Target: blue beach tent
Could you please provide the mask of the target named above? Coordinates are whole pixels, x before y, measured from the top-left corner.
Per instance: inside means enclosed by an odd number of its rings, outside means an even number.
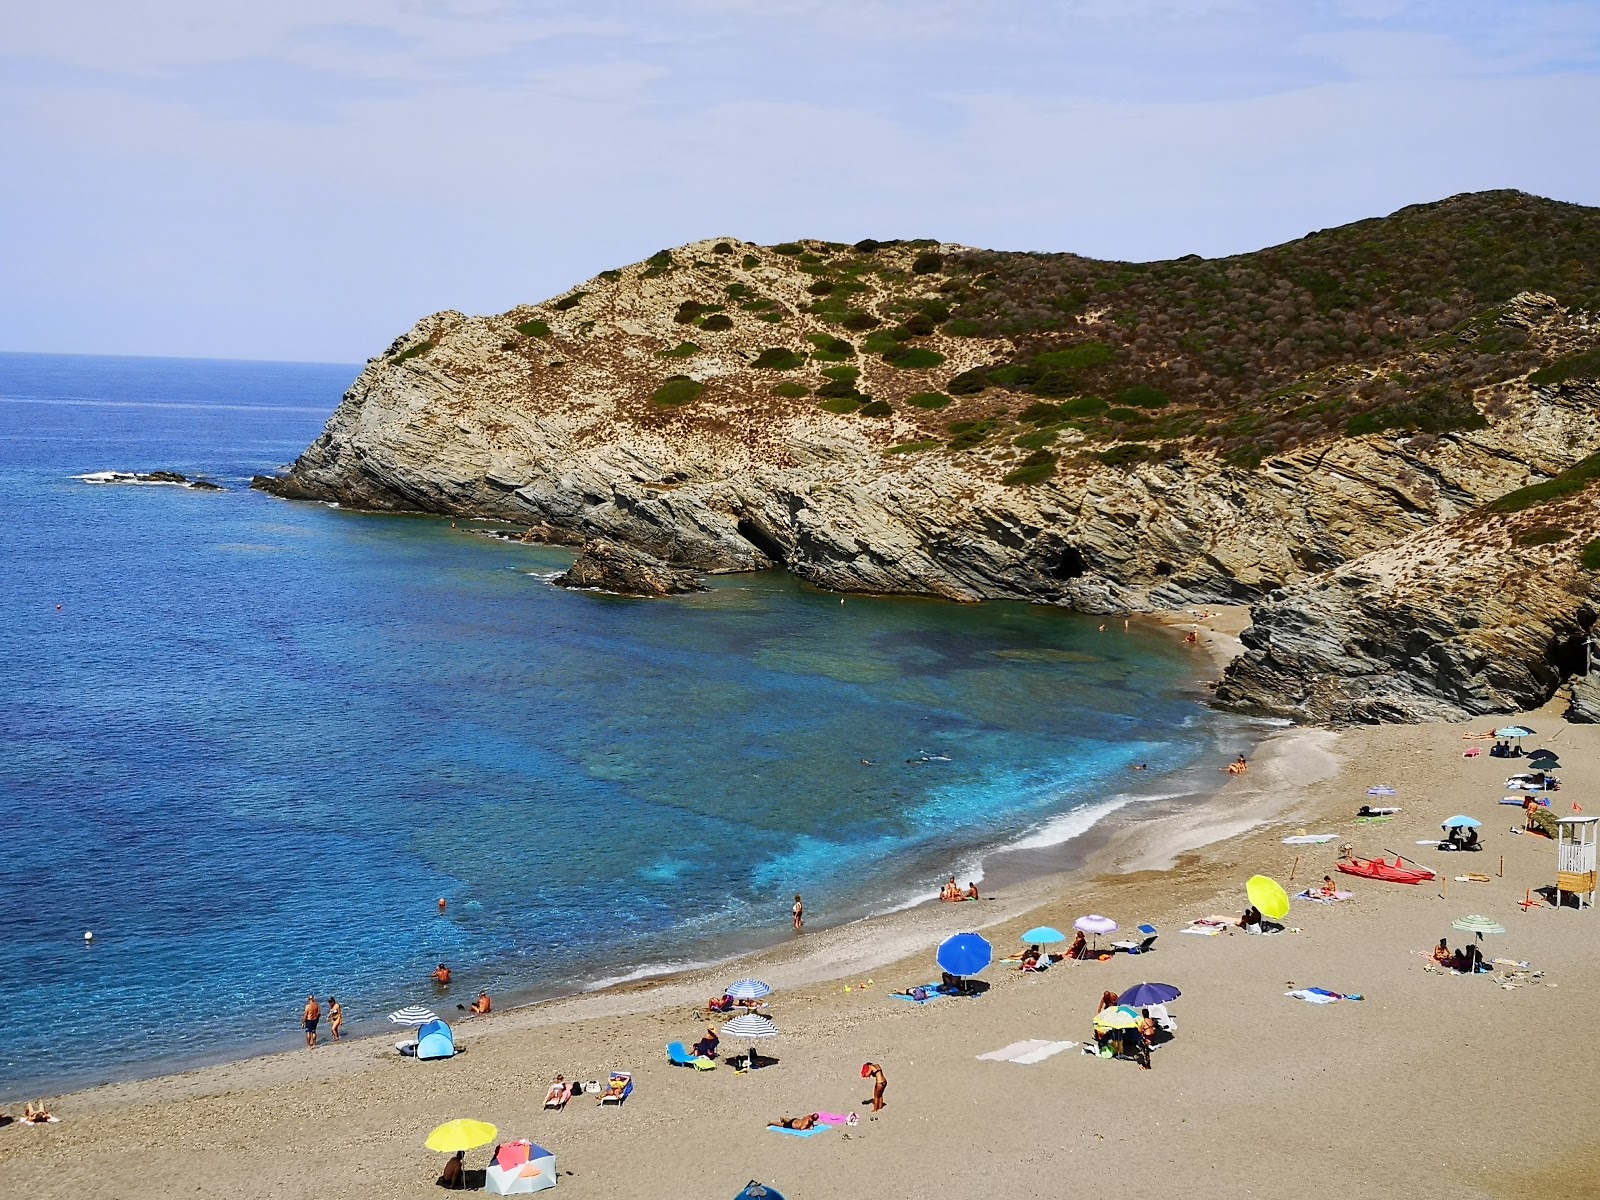
[[[451,1058],[457,1053],[450,1026],[442,1020],[435,1019],[419,1027],[416,1056],[419,1060]]]
[[[752,1180],[733,1200],[784,1200],[782,1194],[772,1188]]]

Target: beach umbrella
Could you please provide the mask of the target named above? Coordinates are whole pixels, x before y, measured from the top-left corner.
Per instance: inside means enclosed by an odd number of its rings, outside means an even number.
[[[1094,1017],[1094,1028],[1099,1031],[1136,1028],[1142,1018],[1137,1010],[1126,1005],[1120,1005],[1105,1009]]]
[[[1281,885],[1269,877],[1262,875],[1257,875],[1248,880],[1246,886],[1247,896],[1254,907],[1259,910],[1264,917],[1274,920],[1280,920],[1287,916],[1290,910],[1289,896]]]
[[[419,1026],[438,1019],[434,1012],[421,1006],[413,1006],[398,1010],[389,1014],[388,1018],[390,1022],[400,1025]]]
[[[1452,921],[1452,927],[1458,930],[1474,933],[1480,938],[1485,934],[1503,934],[1507,931],[1504,926],[1481,915],[1471,915]]]
[[[943,970],[954,976],[961,977],[975,976],[983,971],[992,962],[993,952],[990,943],[976,933],[966,932],[956,934],[944,940],[937,949],[936,960]]]
[[[1496,738],[1520,739],[1526,737],[1535,736],[1536,732],[1529,727],[1518,725],[1512,725],[1495,730]]]
[[[1138,1008],[1167,1004],[1177,999],[1181,994],[1180,990],[1172,985],[1160,983],[1139,983],[1124,991],[1119,998],[1122,1005]]]
[[[783,1195],[774,1189],[755,1181],[751,1181],[733,1200],[784,1200]]]
[[[1041,945],[1055,943],[1066,940],[1066,935],[1052,927],[1041,926],[1028,930],[1021,935],[1020,940],[1025,943]]]
[[[1075,919],[1074,928],[1083,932],[1097,935],[1116,931],[1118,927],[1115,921],[1107,917],[1096,914],[1090,914]]]
[[[1367,789],[1367,795],[1376,797],[1383,796],[1392,796],[1397,795],[1397,791],[1393,787],[1386,785],[1376,785]]]
[[[734,1038],[765,1038],[778,1036],[778,1029],[774,1021],[769,1017],[754,1013],[747,1013],[733,1019],[722,1027],[722,1034]]]
[[[759,1000],[771,995],[773,990],[770,986],[764,982],[753,979],[745,979],[736,982],[727,988],[724,994],[729,998],[737,1000]]]
[[[1481,826],[1481,822],[1469,816],[1458,814],[1441,823],[1441,827],[1446,829],[1455,828],[1471,828]]]
[[[454,1119],[443,1124],[432,1131],[425,1142],[426,1148],[433,1151],[448,1153],[470,1150],[488,1143],[498,1135],[497,1127],[486,1122],[468,1119]]]

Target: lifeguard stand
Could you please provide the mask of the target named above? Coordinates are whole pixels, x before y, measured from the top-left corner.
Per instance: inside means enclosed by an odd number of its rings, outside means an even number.
[[[1563,892],[1576,895],[1579,908],[1592,907],[1595,901],[1597,866],[1597,841],[1600,837],[1600,815],[1573,814],[1557,820],[1557,861],[1556,906],[1560,908]]]

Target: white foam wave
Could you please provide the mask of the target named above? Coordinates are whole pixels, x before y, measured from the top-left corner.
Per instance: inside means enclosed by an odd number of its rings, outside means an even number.
[[[584,984],[582,990],[586,992],[600,991],[613,987],[648,979],[711,967],[727,959],[669,962],[643,966],[625,974],[594,980]]]
[[[75,480],[95,484],[116,484],[138,486],[177,487],[185,488],[191,486],[187,483],[167,480],[139,479],[135,473],[110,470],[103,470],[71,476]]]
[[[1060,815],[1033,832],[1002,848],[1008,850],[1028,850],[1052,847],[1082,836],[1107,816],[1135,801],[1158,801],[1174,799],[1187,793],[1174,792],[1148,795],[1123,793],[1099,804],[1082,807]]]

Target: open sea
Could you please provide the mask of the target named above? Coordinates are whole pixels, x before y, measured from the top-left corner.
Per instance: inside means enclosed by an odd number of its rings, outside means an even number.
[[[366,515],[249,492],[249,476],[283,467],[318,434],[357,366],[0,354],[0,800],[7,840],[0,866],[0,1096],[16,1097],[295,1044],[305,993],[338,994],[357,1033],[404,1004],[452,1005],[476,993],[543,995],[703,960],[787,936],[792,895],[805,893],[809,925],[839,923],[929,897],[946,874],[978,879],[986,851],[1065,837],[1137,779],[1153,793],[1222,752],[1217,741],[1240,726],[1199,704],[1200,657],[1167,634],[1023,604],[959,605],[821,594],[779,574],[716,578],[708,594],[655,602],[560,591],[546,582],[571,554],[481,538],[440,519]],[[210,477],[228,490],[93,484],[78,475],[157,468]],[[447,1001],[426,979],[440,960],[457,973]]]

